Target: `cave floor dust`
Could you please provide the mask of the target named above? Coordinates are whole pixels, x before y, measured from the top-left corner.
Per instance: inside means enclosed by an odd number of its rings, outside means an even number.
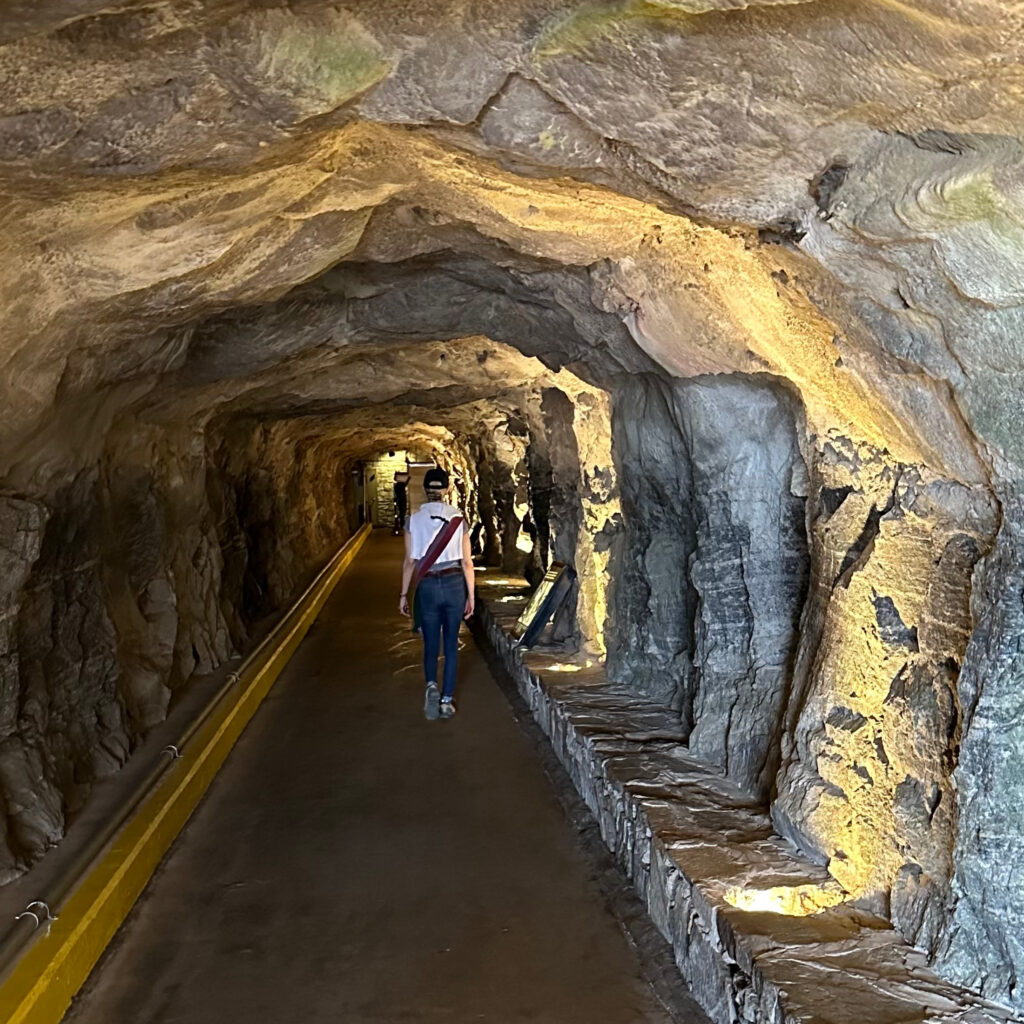
[[[683,1017],[658,999],[636,948],[611,910],[601,871],[559,803],[535,751],[469,635],[460,659],[457,718],[450,723],[423,720],[419,676],[403,669],[419,654],[396,610],[402,542],[380,532],[372,536],[260,710],[66,1018],[75,1024],[221,1024],[225,1021],[295,1024],[350,1022],[538,1022],[542,1024],[702,1024],[699,1010]]]

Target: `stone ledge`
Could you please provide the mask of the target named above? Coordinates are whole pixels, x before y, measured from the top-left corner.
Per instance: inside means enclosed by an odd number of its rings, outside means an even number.
[[[946,982],[927,968],[925,954],[906,943],[887,921],[843,903],[812,913],[793,914],[810,900],[828,897],[832,884],[825,870],[803,859],[774,832],[767,810],[722,776],[687,754],[677,716],[666,706],[650,702],[608,682],[602,667],[515,649],[508,633],[526,601],[518,581],[479,577],[479,616],[488,638],[597,821],[604,840],[624,868],[658,929],[672,946],[677,965],[701,1005],[716,1022],[774,1024],[988,1024],[1020,1020],[1004,1009]],[[791,913],[741,909],[729,902],[785,905]]]

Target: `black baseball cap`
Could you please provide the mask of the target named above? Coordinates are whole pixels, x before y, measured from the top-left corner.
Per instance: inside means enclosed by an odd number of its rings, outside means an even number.
[[[426,490],[444,490],[448,488],[449,484],[449,476],[447,472],[437,466],[427,471],[424,476],[423,485]]]

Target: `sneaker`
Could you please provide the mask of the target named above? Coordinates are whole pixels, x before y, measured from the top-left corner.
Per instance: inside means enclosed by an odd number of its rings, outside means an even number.
[[[452,700],[443,700],[440,705],[440,709],[439,709],[441,718],[452,718],[456,713],[456,708]]]
[[[429,720],[438,720],[439,714],[440,694],[436,683],[431,682],[426,685],[424,708],[425,717]]]

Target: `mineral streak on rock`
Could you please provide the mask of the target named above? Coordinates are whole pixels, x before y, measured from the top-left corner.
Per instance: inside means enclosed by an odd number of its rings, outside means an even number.
[[[57,841],[94,782],[119,770],[180,689],[246,648],[257,625],[280,610],[359,521],[360,462],[395,447],[433,454],[451,469],[487,565],[536,579],[553,558],[573,561],[580,584],[553,628],[556,645],[605,662],[616,684],[672,709],[691,752],[769,809],[776,829],[923,948],[945,974],[1022,1008],[1024,877],[1013,864],[1024,823],[1022,613],[1024,244],[1024,8],[970,0],[635,0],[468,2],[159,3],[0,2],[0,305],[0,881],[15,878]]]

